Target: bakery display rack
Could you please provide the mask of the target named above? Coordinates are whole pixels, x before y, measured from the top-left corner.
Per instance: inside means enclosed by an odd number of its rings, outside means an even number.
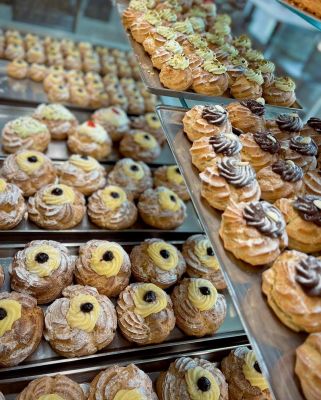
[[[321,31],[321,20],[315,16],[306,11],[305,11],[298,7],[294,5],[291,1],[285,0],[277,0],[278,2],[279,3],[297,15],[316,28],[320,31]]]

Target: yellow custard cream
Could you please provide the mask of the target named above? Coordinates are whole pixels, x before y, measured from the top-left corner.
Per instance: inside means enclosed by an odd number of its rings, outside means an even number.
[[[172,191],[164,187],[160,188],[159,187],[158,196],[158,200],[160,205],[162,209],[175,212],[176,211],[177,211],[181,208],[182,204],[182,202],[178,196]]]
[[[28,150],[21,152],[16,155],[16,162],[20,169],[29,175],[40,168],[44,163],[44,157],[42,154],[33,152],[34,151],[26,151]]]
[[[26,138],[30,136],[37,135],[37,134],[49,132],[46,126],[47,125],[45,125],[30,117],[20,117],[10,123],[10,126],[13,131],[22,138]]]
[[[91,255],[90,265],[91,269],[95,271],[98,275],[108,277],[116,276],[119,272],[123,263],[124,257],[123,251],[120,245],[112,242],[108,242],[100,245],[94,249]]]
[[[188,288],[188,298],[195,307],[201,311],[206,311],[212,309],[216,303],[217,297],[217,291],[213,284],[209,281],[205,279],[199,279],[193,278],[190,282]]]
[[[177,184],[175,185],[180,185],[184,184],[184,180],[180,172],[178,167],[176,165],[172,165],[167,167],[166,174],[167,179],[172,183]]]
[[[61,256],[59,250],[52,246],[48,245],[40,245],[38,246],[34,246],[27,248],[25,257],[25,261],[26,269],[30,272],[42,278],[45,277],[50,276],[52,272],[59,268],[61,260]]]
[[[0,177],[0,193],[1,193],[5,191],[7,186],[6,182],[2,179]]]
[[[156,266],[163,270],[167,271],[171,270],[177,266],[178,262],[178,254],[176,248],[170,244],[163,241],[158,241],[148,245],[147,252],[148,255]]]
[[[101,195],[102,201],[104,202],[105,206],[111,210],[114,210],[118,208],[126,201],[127,201],[127,196],[125,191],[121,188],[117,186],[116,186],[111,185],[106,187],[106,188],[102,190]]]
[[[136,389],[126,389],[120,390],[118,391],[113,399],[114,400],[149,400],[141,393],[140,389],[134,388]]]
[[[157,146],[157,142],[153,135],[143,131],[139,131],[139,132],[134,133],[134,141],[138,144],[145,149],[152,149],[156,147]]]
[[[218,270],[220,267],[217,259],[212,249],[211,242],[207,239],[203,239],[199,241],[198,241],[194,249],[195,254],[199,260],[202,265],[206,266],[206,267],[214,270]]]
[[[161,128],[161,124],[159,119],[156,114],[157,113],[151,112],[150,113],[146,113],[145,116],[146,121],[149,127],[154,130],[157,130]]]
[[[123,170],[126,176],[136,181],[140,181],[145,175],[143,167],[137,162],[135,162],[128,158],[122,160],[123,164],[122,165]]]
[[[188,393],[191,400],[218,400],[220,397],[220,390],[218,385],[213,375],[209,371],[204,368],[197,366],[197,367],[190,369],[185,373],[185,377],[187,388]],[[202,378],[205,378],[209,384],[209,389],[203,392],[199,387],[199,383]]]
[[[90,172],[95,170],[99,168],[99,164],[95,158],[88,156],[84,157],[80,155],[72,155],[69,159],[69,163],[79,168],[85,172]]]
[[[73,203],[75,199],[75,194],[74,190],[70,187],[66,185],[62,184],[57,184],[59,185],[52,185],[44,191],[43,196],[43,201],[48,205],[61,205],[69,203]]]
[[[250,350],[246,355],[244,360],[243,371],[245,378],[250,382],[252,386],[254,386],[258,387],[261,391],[268,389],[268,384],[262,373],[258,372],[254,367],[256,362],[257,362],[256,357],[254,352]]]
[[[167,307],[167,300],[166,293],[161,289],[155,285],[150,283],[140,285],[135,289],[133,299],[135,306],[134,312],[139,315],[145,318],[152,314],[160,312]]]
[[[13,325],[17,320],[21,318],[22,307],[20,303],[18,301],[9,299],[3,299],[1,300],[0,301],[0,306],[2,317],[4,316],[5,317],[0,320],[0,338],[7,332],[11,330],[13,326]]]
[[[88,333],[92,332],[94,329],[100,314],[100,306],[97,300],[94,296],[90,295],[85,295],[81,294],[74,297],[70,300],[70,304],[69,309],[67,313],[66,318],[68,325],[73,329],[79,329],[84,331]]]

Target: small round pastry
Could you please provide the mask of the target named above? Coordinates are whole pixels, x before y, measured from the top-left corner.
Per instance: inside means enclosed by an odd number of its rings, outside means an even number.
[[[41,82],[44,80],[48,73],[47,68],[45,65],[33,63],[29,68],[28,71],[28,78],[36,82]]]
[[[0,346],[1,350],[0,357],[0,366],[5,367],[10,367],[18,365],[36,350],[41,340],[43,331],[43,313],[40,307],[38,307],[36,299],[28,295],[15,292],[0,292]]]
[[[317,165],[317,161],[318,147],[314,141],[311,137],[305,136],[294,136],[286,143],[284,143],[283,153],[283,157],[288,160],[292,160],[295,164],[302,168],[305,172],[309,170],[314,170]]]
[[[145,114],[140,116],[132,117],[130,119],[130,123],[131,129],[137,129],[149,132],[153,135],[160,145],[162,145],[166,142],[166,138],[163,132],[160,121],[155,112],[149,112]]]
[[[23,46],[16,43],[12,43],[12,44],[7,45],[4,54],[5,58],[11,61],[16,60],[23,60],[25,56],[25,51]]]
[[[138,204],[138,210],[141,217],[146,224],[159,229],[165,229],[167,230],[174,229],[183,224],[186,217],[186,207],[184,203],[174,192],[167,188],[161,186],[154,189],[148,189],[140,196]]]
[[[68,249],[60,243],[50,240],[35,240],[26,244],[23,250],[17,252],[14,257],[11,265],[10,276],[11,289],[23,293],[33,296],[37,301],[38,304],[47,304],[60,297],[63,289],[72,283],[75,264],[74,258],[68,254]]]
[[[49,102],[57,103],[60,102],[65,103],[63,102],[68,102],[70,96],[68,87],[63,83],[64,84],[54,85],[48,90],[47,95]]]
[[[228,386],[222,373],[214,364],[207,360],[199,358],[180,357],[174,362],[170,364],[168,371],[160,373],[156,383],[156,388],[159,400],[173,400],[182,399],[186,400],[207,399],[228,400]]]
[[[268,383],[262,373],[254,352],[246,347],[239,347],[233,350],[232,350],[230,354],[222,360],[221,368],[228,384],[228,388],[229,400],[237,400],[241,399],[256,400],[272,400],[271,393],[270,394]]]
[[[175,40],[168,40],[162,47],[158,47],[153,54],[152,53],[151,60],[153,65],[155,69],[161,70],[162,66],[171,59],[173,55],[177,54],[182,55],[183,53],[183,49],[181,45]]]
[[[157,11],[153,10],[149,10],[140,17],[134,20],[130,26],[130,30],[131,34],[135,41],[141,44],[143,43],[145,39],[149,36],[154,29],[154,27],[160,25],[161,21]]]
[[[139,94],[141,93],[137,92],[133,95],[127,95],[128,99],[128,106],[127,110],[128,114],[140,115],[144,113],[145,111],[145,103],[144,98]]]
[[[67,144],[70,151],[77,154],[90,156],[99,160],[106,158],[111,152],[112,148],[112,142],[108,134],[104,128],[100,125],[90,120],[80,125],[75,129],[73,133],[69,134]]]
[[[296,200],[286,199],[280,199],[275,204],[281,211],[283,213],[286,224],[286,229],[289,240],[288,248],[308,253],[315,253],[321,251],[321,196],[305,195],[303,196],[299,196]]]
[[[260,170],[257,175],[257,180],[261,190],[261,198],[272,203],[281,198],[293,198],[300,192],[303,184],[303,170],[292,161],[290,160],[279,160],[274,163]]]
[[[321,362],[321,333],[313,333],[308,336],[304,343],[299,346],[296,350],[296,355],[295,372],[299,379],[306,400],[318,400],[321,396],[321,372],[319,367]]]
[[[225,210],[230,201],[238,203],[241,202],[252,202],[260,199],[261,191],[257,181],[255,172],[248,162],[241,162],[240,160],[232,158],[225,157],[217,160],[216,164],[211,167],[207,167],[204,171],[199,174],[201,181],[201,196],[205,198],[212,207],[219,210]]]
[[[265,122],[264,117],[265,109],[264,105],[259,102],[255,100],[251,99],[252,100],[246,100],[239,102],[232,102],[225,107],[229,114],[229,118],[232,126],[240,130],[245,133],[252,132],[250,133],[260,132],[265,130]]]
[[[122,334],[129,341],[142,345],[160,343],[164,341],[175,327],[175,318],[171,299],[161,288],[151,283],[132,283],[124,291],[120,293],[117,303],[116,309],[118,318],[118,324]]]
[[[271,268],[263,272],[262,292],[267,296],[268,303],[281,321],[287,326],[294,331],[319,332],[321,328],[321,260],[315,257],[293,250],[284,252],[276,259]]]
[[[265,84],[263,92],[263,96],[267,103],[272,105],[284,107],[290,107],[294,104],[296,100],[296,96],[295,92],[296,86],[295,82],[289,77],[277,77],[271,85],[267,86]]]
[[[90,196],[88,200],[88,215],[91,221],[96,225],[105,229],[120,230],[129,228],[137,221],[137,209],[132,199],[132,195],[126,194],[125,190],[118,186],[108,185],[103,189],[99,190]]]
[[[131,271],[131,263],[128,255],[124,249],[118,243],[102,240],[91,240],[79,247],[79,256],[76,263],[75,277],[78,284],[91,286],[96,288],[100,294],[110,297],[116,297],[129,283]]]
[[[74,227],[80,223],[83,218],[86,211],[85,200],[84,196],[73,188],[69,186],[61,184],[52,184],[43,187],[32,197],[29,198],[28,203],[28,216],[30,220],[40,227],[46,229],[54,230],[69,229]]]
[[[143,40],[142,47],[143,45],[145,51],[151,56],[154,54],[157,49],[164,46],[168,40],[174,40],[176,39],[178,35],[173,28],[161,25],[160,25],[155,28],[155,29],[151,31],[150,35]]]
[[[242,145],[241,153],[241,157],[242,161],[249,162],[256,172],[260,171],[263,168],[270,166],[278,161],[278,157],[281,149],[281,146],[279,142],[270,132],[266,131],[261,132],[241,134],[239,138]]]
[[[230,56],[226,59],[225,64],[227,70],[228,80],[229,87],[231,87],[234,82],[241,76],[243,75],[245,71],[248,67],[248,63],[247,60],[239,55],[235,56]]]
[[[66,287],[63,291],[63,297],[56,300],[49,306],[45,312],[45,325],[44,336],[56,353],[62,356],[70,358],[83,356],[93,354],[109,345],[114,338],[117,326],[117,318],[114,305],[109,298],[103,295],[99,294],[95,288],[88,286],[74,285]]]
[[[64,74],[61,72],[49,72],[43,81],[43,86],[45,91],[47,92],[54,87],[56,87],[60,85],[65,85]]]
[[[319,169],[315,169],[317,170],[308,171],[304,174],[303,179],[304,184],[303,189],[303,193],[313,195],[320,196],[321,198],[321,170]]]
[[[158,399],[153,389],[153,384],[149,376],[133,364],[126,366],[127,367],[115,365],[100,373],[95,377],[90,386],[90,391],[88,400],[94,400],[105,399],[108,393],[108,398],[116,400],[124,400],[128,399],[137,400],[158,400]]]
[[[44,64],[46,59],[45,53],[43,47],[39,45],[35,45],[35,46],[29,48],[26,54],[26,59],[29,64],[35,63]]]
[[[303,127],[303,123],[299,115],[295,113],[289,114],[281,114],[274,120],[266,120],[266,126],[267,130],[271,132],[279,141],[285,141],[290,139],[293,137],[297,136]]]
[[[288,244],[288,238],[286,230],[286,223],[279,209],[265,201],[255,201],[250,203],[238,203],[230,202],[222,215],[221,225],[219,232],[226,250],[232,252],[235,257],[255,266],[271,263],[279,256],[281,252]]]
[[[182,55],[176,54],[163,64],[159,76],[160,81],[163,85],[163,86],[172,90],[180,91],[184,91],[188,89],[192,85],[193,81],[193,77],[192,70],[189,65],[189,59]]]
[[[50,376],[41,377],[30,382],[26,388],[18,395],[17,400],[31,400],[35,398],[40,399],[49,399],[58,400],[62,399],[67,400],[85,400],[85,396],[84,392],[79,384],[73,381],[67,377],[63,375],[56,375],[52,377]]]
[[[197,68],[193,74],[193,78],[192,89],[197,93],[198,93],[210,96],[222,96],[228,87],[228,76],[226,72],[226,67],[217,60],[205,60],[201,66],[202,67]]]
[[[260,71],[255,71],[251,69],[247,69],[231,86],[230,91],[231,89],[231,94],[234,98],[242,100],[246,100],[257,99],[262,97],[262,85],[264,81],[262,75]]]
[[[41,104],[34,110],[33,117],[47,126],[50,132],[52,139],[59,140],[63,140],[67,138],[69,134],[73,133],[78,125],[78,121],[75,117],[67,108],[60,104]]]
[[[119,150],[122,155],[133,159],[138,161],[151,162],[158,158],[160,154],[161,150],[160,146],[156,140],[153,135],[147,132],[139,130],[132,130],[124,135],[120,142]]]
[[[27,116],[25,117],[20,117],[14,120],[7,122],[2,129],[1,140],[4,151],[8,153],[14,153],[21,149],[28,149],[42,152],[46,150],[50,141],[50,134],[46,126],[33,118]]]
[[[52,162],[48,157],[41,153],[36,151],[22,149],[15,153],[10,155],[4,160],[0,173],[1,175],[7,182],[12,183],[19,187],[22,191],[24,196],[28,197],[34,195],[39,189],[48,184],[55,182],[56,178],[56,170]]]
[[[16,79],[24,79],[27,77],[28,71],[28,65],[25,61],[20,59],[17,59],[7,64],[7,73],[9,77]]]
[[[71,85],[70,88],[70,102],[75,105],[77,105],[81,107],[88,107],[90,100],[90,96],[87,90],[83,87],[76,85]]]
[[[206,137],[210,137],[222,133],[232,133],[232,127],[229,118],[228,112],[222,106],[218,105],[213,105],[207,106],[197,105],[185,113],[183,120],[184,131],[187,135],[190,141],[194,142],[192,141]]]
[[[187,265],[187,269],[186,271],[189,277],[194,278],[200,278],[208,280],[214,285],[216,289],[221,290],[226,288],[226,284],[223,277],[221,269],[210,242],[205,235],[197,234],[189,237],[183,244],[182,253]]]
[[[156,187],[163,186],[168,188],[178,195],[183,201],[188,201],[190,198],[188,190],[183,177],[180,172],[179,168],[175,165],[170,165],[168,166],[164,166],[157,168],[154,172],[154,186]]]
[[[102,107],[105,107],[109,105],[109,96],[107,92],[106,93],[104,89],[102,90],[98,90],[90,92],[90,108],[91,106],[94,110],[95,109]]]
[[[263,59],[265,60],[259,60],[254,63],[254,68],[259,70],[262,74],[264,80],[263,89],[273,84],[275,80],[275,76],[274,73],[275,69],[275,65],[272,61]]]
[[[178,249],[174,246],[160,239],[147,239],[139,245],[133,247],[130,256],[132,267],[132,272],[135,279],[139,282],[150,282],[163,289],[165,289],[175,284],[181,277],[185,271],[186,265],[184,258]]]
[[[0,264],[0,290],[4,284],[5,280],[5,274],[2,266]]]
[[[99,189],[103,188],[106,184],[106,169],[98,163],[98,161],[91,157],[87,156],[74,154],[65,162],[57,167],[58,174],[60,183],[73,187],[86,196],[90,195]]]
[[[21,189],[15,185],[10,183],[6,183],[1,177],[0,179],[0,230],[6,230],[11,229],[18,225],[26,215],[26,206]]]
[[[300,132],[300,135],[305,136],[311,137],[317,145],[320,154],[321,150],[321,119],[319,118],[313,117],[309,119]]]
[[[113,106],[114,107],[103,108],[96,111],[92,116],[93,121],[104,127],[104,128],[108,133],[113,141],[117,141],[121,140],[125,133],[127,133],[129,129],[129,120],[126,113],[119,107]]]
[[[129,158],[123,158],[116,163],[108,175],[108,182],[110,185],[114,185],[122,187],[126,192],[131,194],[135,200],[142,193],[153,186],[153,182],[150,169],[146,163],[139,161],[135,161]]]

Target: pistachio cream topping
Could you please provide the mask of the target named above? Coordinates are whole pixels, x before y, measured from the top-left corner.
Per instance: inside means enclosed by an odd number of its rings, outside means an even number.
[[[56,394],[46,394],[41,396],[36,400],[65,400],[62,397]]]
[[[230,34],[231,33],[231,29],[230,26],[223,21],[224,22],[218,21],[214,23],[214,29],[215,33],[219,34],[220,35],[225,35],[225,36]]]
[[[159,204],[162,209],[175,212],[179,210],[181,208],[181,204],[182,202],[178,196],[172,191],[171,190],[164,187],[160,188],[159,189],[158,196],[158,200]]]
[[[174,54],[181,54],[183,53],[183,49],[182,47],[177,41],[173,40],[168,40],[164,45],[165,50],[166,50]]]
[[[248,67],[248,63],[246,59],[237,55],[238,56],[230,56],[228,59],[228,60],[233,66],[238,67],[246,68]]]
[[[32,246],[27,248],[25,255],[25,265],[27,270],[41,278],[45,277],[50,276],[52,272],[59,268],[61,260],[61,256],[59,250],[53,246],[47,245],[40,245],[36,246]]]
[[[63,184],[59,184],[55,185],[50,185],[43,193],[43,201],[48,205],[62,205],[68,203],[73,203],[75,199],[75,194],[73,188]]]
[[[195,48],[202,49],[200,48],[205,49],[207,48],[207,41],[199,34],[192,34],[187,36],[187,39]]]
[[[23,171],[29,175],[40,168],[44,163],[44,157],[42,154],[31,151],[25,151],[19,152],[16,156],[16,162],[19,167],[19,169]]]
[[[73,115],[67,108],[60,104],[41,104],[36,110],[36,114],[37,114],[46,119],[51,120],[66,120],[70,121],[76,119]]]
[[[148,400],[145,395],[142,394],[140,390],[141,389],[134,388],[136,389],[123,389],[118,391],[113,399],[114,400]]]
[[[260,368],[256,359],[255,353],[251,350],[246,355],[244,359],[244,364],[242,369],[245,377],[250,383],[253,386],[257,387],[262,391],[268,389],[268,384],[266,380],[262,374]]]
[[[26,138],[35,135],[45,132],[48,132],[47,126],[34,119],[30,117],[26,116],[27,117],[21,117],[14,120],[10,122],[10,126],[13,131],[19,136],[22,138]]]
[[[142,167],[139,163],[134,161],[130,159],[123,159],[123,161],[122,168],[126,176],[136,181],[140,181],[145,175],[144,171]]]
[[[205,22],[203,18],[197,16],[193,16],[189,18],[189,19],[195,32],[204,32],[205,30]]]
[[[79,294],[72,298],[71,297],[68,313],[67,311],[66,319],[69,326],[73,329],[79,329],[89,333],[93,331],[99,317],[101,308],[98,301],[95,297],[91,295]]]
[[[259,85],[262,85],[264,81],[263,77],[260,71],[255,70],[251,69],[246,69],[244,73],[245,77],[250,81],[255,83]]]
[[[161,25],[156,28],[156,32],[160,35],[167,39],[168,40],[174,40],[177,38],[177,34],[172,28],[164,26]]]
[[[275,65],[272,61],[268,60],[260,60],[256,62],[256,68],[264,74],[267,73],[273,73],[275,70]]]
[[[264,57],[263,53],[257,50],[254,49],[250,49],[246,51],[245,56],[246,59],[251,62],[255,62],[259,60],[264,60]]]
[[[200,48],[202,49],[197,49],[195,50],[195,54],[201,58],[205,61],[210,61],[215,59],[215,54],[212,50],[208,49],[206,49]],[[216,59],[215,61],[217,62]]]
[[[206,266],[206,267],[214,270],[218,270],[220,267],[210,242],[208,239],[203,239],[199,241],[198,241],[195,246],[194,248],[194,252],[197,257],[201,263],[201,264]]]
[[[219,22],[224,24],[231,25],[232,21],[231,17],[229,16],[231,15],[225,14],[218,14],[215,20],[217,22]]]
[[[215,75],[219,75],[224,74],[227,70],[225,66],[223,64],[216,60],[205,60],[202,66],[204,70],[211,73]]]
[[[239,54],[239,52],[236,47],[228,43],[226,43],[220,47],[219,52],[226,53],[228,53],[230,56],[235,57]]]
[[[153,10],[150,10],[144,14],[144,20],[148,22],[150,24],[154,26],[160,25],[161,23],[161,19],[157,11]]]
[[[177,184],[175,185],[180,185],[184,184],[184,180],[181,174],[179,169],[176,165],[172,165],[167,167],[166,174],[167,179],[172,183]]]
[[[233,43],[234,46],[242,48],[250,49],[252,45],[251,39],[246,35],[244,34],[234,38]]]
[[[177,16],[174,11],[169,8],[166,8],[159,11],[160,18],[168,22],[176,22],[177,20]]]
[[[140,0],[131,0],[129,4],[129,8],[134,10],[137,11],[143,12],[147,11],[147,7],[145,3]]]
[[[0,177],[0,193],[4,192],[6,190],[7,184],[4,179],[1,179]]]
[[[152,260],[154,264],[161,269],[167,271],[174,269],[178,263],[178,256],[177,249],[172,245],[163,241],[157,241],[150,244],[147,249],[147,254]]]
[[[167,307],[167,297],[165,292],[161,289],[155,285],[150,283],[140,284],[135,290],[134,294],[133,299],[135,306],[135,313],[142,316],[144,318],[148,317],[149,315],[159,313]]]
[[[193,6],[189,11],[189,15],[192,17],[195,17],[206,18],[206,11],[197,6]]]
[[[123,254],[123,250],[119,244],[112,242],[107,242],[101,244],[94,249],[91,254],[90,265],[91,269],[95,271],[98,275],[107,277],[108,278],[114,276],[118,274],[123,263],[124,258]]]
[[[219,400],[220,396],[220,390],[218,385],[213,375],[209,371],[204,368],[197,366],[197,367],[186,370],[185,377],[188,393],[191,400]]]
[[[90,172],[95,170],[99,168],[99,164],[95,158],[89,156],[75,155],[77,154],[73,155],[69,158],[69,163],[77,167],[86,172]]]
[[[280,77],[275,79],[275,83],[274,83],[276,88],[285,92],[291,92],[295,90],[296,89],[296,85],[294,81],[289,77]]]
[[[217,299],[217,291],[213,284],[209,281],[205,279],[196,278],[192,278],[188,286],[188,298],[195,307],[201,311],[206,311],[212,309],[216,303]]]
[[[189,66],[189,60],[188,58],[184,56],[179,54],[176,54],[167,61],[167,65],[168,65],[174,69],[179,70],[184,70],[188,68]]]
[[[21,318],[22,307],[20,303],[18,301],[10,299],[3,299],[1,300],[0,301],[0,338],[7,332],[11,330],[13,326],[13,325],[17,320]]]
[[[134,141],[138,144],[145,149],[152,149],[156,147],[157,146],[157,142],[153,135],[143,131],[138,131],[133,134]]]
[[[87,121],[79,126],[77,130],[77,132],[81,135],[85,135],[89,137],[94,141],[98,143],[103,143],[107,141],[108,137],[106,132],[104,128],[100,125],[92,121]]]
[[[207,32],[205,35],[207,41],[212,44],[219,46],[222,46],[225,42],[225,40],[224,35],[219,34],[217,33],[213,33]]]
[[[105,205],[108,209],[114,210],[120,207],[123,203],[127,201],[127,196],[125,191],[121,188],[117,186],[110,185],[108,186],[102,190],[101,195],[102,200]]]
[[[177,31],[178,32],[188,35],[195,33],[192,25],[191,22],[187,19],[183,21],[179,21],[173,24],[173,29]]]

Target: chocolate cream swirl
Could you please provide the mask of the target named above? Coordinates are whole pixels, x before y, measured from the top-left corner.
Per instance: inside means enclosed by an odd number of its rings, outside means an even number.
[[[248,108],[252,113],[258,116],[263,116],[265,113],[265,109],[264,105],[255,100],[251,99],[252,100],[248,100],[242,101],[240,103],[241,105]]]
[[[318,147],[312,138],[308,137],[298,136],[296,136],[290,139],[290,149],[295,151],[303,155],[310,156],[316,156],[318,152]]]
[[[308,296],[317,297],[321,297],[321,260],[318,259],[312,256],[308,256],[308,257],[300,261],[296,266],[296,276],[295,278],[296,282],[300,284],[302,288]]]
[[[303,170],[292,161],[290,160],[279,160],[272,165],[272,171],[277,174],[281,176],[282,180],[288,182],[297,182],[303,178]]]
[[[231,156],[237,154],[241,151],[242,147],[242,145],[238,137],[232,134],[219,134],[209,138],[209,144],[212,145],[214,151],[217,153],[223,154],[225,156]]]
[[[252,202],[245,207],[243,211],[243,216],[246,221],[247,225],[256,228],[260,232],[265,235],[273,238],[277,238],[283,234],[286,225],[283,217],[280,211],[276,207],[265,201],[255,201],[257,202]]]
[[[224,178],[225,178],[227,182],[237,188],[241,188],[252,183],[256,179],[256,175],[254,170],[248,162],[242,162],[236,159],[224,157],[223,159],[217,162],[217,166],[219,171],[219,175]]]
[[[307,121],[307,125],[316,131],[316,132],[321,133],[321,120],[320,118],[312,117]]]
[[[281,147],[279,141],[269,132],[258,132],[253,134],[253,137],[255,141],[263,151],[269,152],[271,154],[275,154],[279,152]]]
[[[202,114],[202,118],[206,120],[209,123],[215,125],[221,125],[227,122],[228,116],[227,111],[222,107],[218,105],[215,105],[211,106],[205,106],[203,109]]]
[[[304,220],[308,222],[312,222],[321,227],[321,197],[313,195],[307,195],[303,196],[299,196],[293,203],[294,208]]]
[[[277,117],[276,122],[278,126],[281,130],[292,132],[299,132],[303,127],[303,123],[299,115],[295,114],[281,114]]]

